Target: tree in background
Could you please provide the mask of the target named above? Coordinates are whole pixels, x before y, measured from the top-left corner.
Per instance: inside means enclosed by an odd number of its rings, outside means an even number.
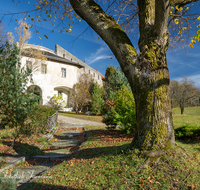
[[[32,66],[31,67],[32,72],[36,72],[41,70],[41,65],[43,62],[44,64],[47,59],[44,54],[44,52],[36,48],[39,48],[37,47],[31,46],[28,48],[26,48],[27,44],[31,37],[30,25],[29,25],[24,21],[19,19],[17,27],[15,27],[15,31],[14,36],[12,32],[7,32],[8,38],[8,42],[11,44],[17,44],[18,48],[20,49],[19,56],[21,58],[23,57],[21,56],[26,56],[28,61],[29,60],[31,60]],[[26,69],[26,65],[21,65],[22,68]],[[34,62],[30,59],[34,58]]]
[[[122,71],[120,67],[115,68],[114,66],[109,66],[111,67],[107,67],[106,72],[105,78],[104,81],[105,99],[115,100],[114,99],[117,92],[121,87],[123,85],[124,85],[129,89],[127,90],[131,91],[131,88],[128,81],[126,77]]]
[[[189,105],[191,105],[192,102],[196,104],[196,106],[199,102],[199,91],[195,88],[194,83],[193,81],[188,78],[184,76],[183,77],[179,84],[179,82],[175,80],[171,81],[170,86],[170,92],[172,104],[172,106],[180,106],[181,112],[182,115],[184,112],[184,108]]]
[[[88,105],[91,101],[91,94],[93,81],[91,75],[84,73],[82,73],[79,77],[79,82],[74,85],[73,90],[74,88],[72,98],[74,102],[74,105],[76,112],[77,113],[82,110],[84,106],[88,106]]]
[[[104,91],[102,87],[100,87],[98,83],[94,83],[93,86],[92,100],[91,105],[91,110],[93,114],[97,115],[101,113],[102,113],[102,108],[104,107],[102,107],[104,102],[103,95],[104,95]]]
[[[21,70],[21,64],[18,56],[20,51],[16,45],[11,45],[7,43],[0,48],[0,56],[1,54],[0,65],[0,108],[2,116],[2,121],[5,121],[5,117],[8,122],[11,128],[15,128],[14,139],[12,146],[14,145],[16,138],[18,138],[20,134],[30,135],[30,130],[26,127],[28,127],[25,123],[29,112],[38,101],[38,96],[34,95],[31,91],[27,91],[27,83],[30,79],[31,73],[30,69],[25,70]]]
[[[8,35],[5,31],[5,28],[3,23],[0,19],[0,46],[1,46],[6,43],[6,42],[8,39]]]

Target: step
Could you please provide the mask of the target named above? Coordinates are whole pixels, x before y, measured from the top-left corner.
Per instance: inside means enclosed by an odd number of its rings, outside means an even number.
[[[70,131],[65,131],[58,135],[54,135],[54,137],[59,138],[60,137],[62,138],[67,137],[65,138],[72,137],[81,136],[82,135],[81,131],[77,130],[78,131],[72,130]]]

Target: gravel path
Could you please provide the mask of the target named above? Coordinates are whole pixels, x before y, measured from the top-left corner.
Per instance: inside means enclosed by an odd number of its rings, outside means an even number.
[[[58,115],[58,120],[63,123],[64,123],[70,127],[71,126],[77,126],[75,125],[80,126],[107,126],[104,123],[100,122],[98,122],[86,120],[74,118],[61,115]]]

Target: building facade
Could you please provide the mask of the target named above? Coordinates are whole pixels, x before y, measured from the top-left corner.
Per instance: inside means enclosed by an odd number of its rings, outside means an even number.
[[[28,67],[32,69],[32,79],[28,84],[28,88],[33,88],[37,87],[39,90],[38,94],[42,97],[40,104],[44,105],[48,105],[49,101],[54,95],[59,96],[57,95],[62,95],[62,99],[66,102],[66,107],[73,107],[72,97],[73,91],[73,87],[78,81],[81,74],[85,72],[92,75],[92,77],[99,85],[103,84],[102,80],[102,76],[100,72],[94,69],[71,54],[66,50],[56,44],[55,47],[55,52],[45,47],[27,44],[23,48],[21,59],[22,67],[26,68]]]

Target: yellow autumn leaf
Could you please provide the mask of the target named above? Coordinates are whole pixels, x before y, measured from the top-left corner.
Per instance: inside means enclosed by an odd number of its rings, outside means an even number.
[[[31,18],[32,21],[34,21],[34,18]]]
[[[187,28],[188,27],[183,27],[182,30],[186,30]]]
[[[193,45],[191,44],[188,45],[191,47],[193,47]]]
[[[51,14],[48,14],[48,17],[51,17]]]
[[[200,15],[198,18],[197,16],[197,20],[200,20]]]
[[[196,40],[191,40],[191,43],[194,44],[196,43]]]
[[[100,37],[97,38],[100,39]]]
[[[177,19],[174,20],[175,24],[179,24],[179,20]]]

